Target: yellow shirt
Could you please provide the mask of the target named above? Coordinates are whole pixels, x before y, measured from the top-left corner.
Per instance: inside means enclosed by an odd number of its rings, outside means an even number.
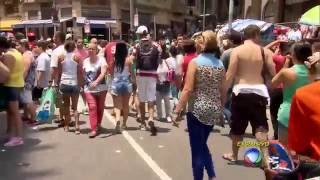
[[[11,49],[7,51],[7,54],[12,55],[15,59],[16,60],[15,64],[13,68],[10,72],[9,78],[7,82],[4,85],[4,86],[9,87],[15,87],[20,88],[24,87],[24,75],[23,77],[24,70],[23,57],[21,53],[15,49]]]

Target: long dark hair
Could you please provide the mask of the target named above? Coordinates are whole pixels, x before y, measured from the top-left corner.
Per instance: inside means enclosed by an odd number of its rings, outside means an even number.
[[[128,49],[126,44],[122,42],[120,42],[116,44],[116,49],[114,57],[115,57],[115,66],[118,72],[123,72],[124,67],[126,59],[128,55]]]

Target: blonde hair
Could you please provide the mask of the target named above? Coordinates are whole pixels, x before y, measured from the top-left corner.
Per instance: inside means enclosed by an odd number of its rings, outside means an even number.
[[[210,30],[205,31],[200,33],[197,33],[193,38],[195,42],[196,46],[198,52],[203,53],[214,53],[216,52],[218,48],[217,41],[217,37],[216,33]]]

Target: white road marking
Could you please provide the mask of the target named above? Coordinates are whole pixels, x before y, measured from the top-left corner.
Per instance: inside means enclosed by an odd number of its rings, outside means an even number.
[[[121,153],[121,151],[119,150],[114,151],[117,153]]]
[[[163,145],[159,145],[158,148],[163,148],[164,146]]]
[[[133,148],[146,163],[159,177],[162,180],[172,180],[172,178],[168,176],[150,156],[146,153],[143,149],[132,137],[127,131],[122,131],[122,134],[124,137]],[[106,117],[114,126],[116,125],[115,122],[114,117],[106,110],[105,109],[104,113]]]
[[[142,140],[145,138],[141,137],[138,139]]]

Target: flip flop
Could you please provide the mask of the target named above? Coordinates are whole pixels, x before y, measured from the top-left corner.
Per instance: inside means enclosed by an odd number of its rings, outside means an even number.
[[[224,159],[232,163],[236,163],[237,160],[233,159],[232,154],[230,153],[226,154],[225,154],[221,157]]]

